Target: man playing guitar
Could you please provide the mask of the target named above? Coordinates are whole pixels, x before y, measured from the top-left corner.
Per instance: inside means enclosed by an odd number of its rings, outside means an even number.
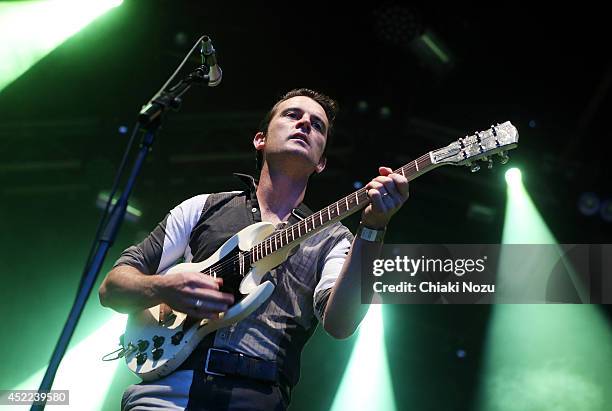
[[[341,222],[333,223],[304,240],[288,259],[265,275],[276,285],[271,297],[244,319],[207,335],[187,359],[175,371],[160,379],[130,386],[124,393],[122,409],[243,409],[282,410],[288,406],[292,387],[298,382],[301,350],[319,322],[330,335],[336,338],[346,338],[353,334],[369,307],[362,303],[360,266],[379,255],[385,230],[391,218],[408,198],[408,180],[402,175],[393,173],[389,167],[379,167],[379,175],[365,186],[371,203],[362,211],[360,224],[355,238]],[[229,286],[230,279],[193,272],[165,272],[179,261],[198,262],[210,257],[227,239],[249,225],[264,220],[282,226],[298,222],[313,213],[302,203],[311,174],[323,172],[326,164],[325,152],[337,110],[336,102],[320,93],[307,89],[295,89],[284,95],[268,113],[252,142],[260,159],[260,175],[257,181],[250,176],[240,175],[249,188],[241,191],[197,195],[176,206],[143,242],[125,250],[100,287],[99,294],[102,305],[123,313],[132,313],[161,304],[195,319],[217,319],[236,302],[237,291]]]

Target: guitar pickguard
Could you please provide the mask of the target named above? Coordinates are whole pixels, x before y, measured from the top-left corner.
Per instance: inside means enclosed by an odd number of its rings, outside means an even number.
[[[246,296],[239,291],[239,286],[244,276],[246,270],[248,271],[249,266],[241,266],[239,254],[243,252],[236,246],[226,255],[213,266],[205,270],[204,273],[208,274],[211,269],[212,271],[212,276],[223,278],[223,284],[220,288],[220,291],[233,294],[236,304]]]

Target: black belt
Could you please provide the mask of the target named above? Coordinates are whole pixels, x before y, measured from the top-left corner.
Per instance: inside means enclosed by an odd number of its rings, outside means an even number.
[[[209,348],[207,354],[204,368],[204,372],[209,375],[242,377],[267,382],[279,382],[279,371],[276,363],[255,358],[239,353],[216,348]]]
[[[204,372],[204,374],[223,376],[234,376],[262,381],[279,383],[288,387],[287,380],[279,368],[278,363],[270,361],[266,361],[239,353],[213,347],[215,334],[214,332],[207,335],[185,361],[178,368],[178,370],[199,370]]]

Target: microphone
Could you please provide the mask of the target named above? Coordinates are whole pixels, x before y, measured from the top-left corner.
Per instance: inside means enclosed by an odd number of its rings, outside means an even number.
[[[216,52],[212,44],[211,39],[207,36],[203,36],[201,47],[200,51],[202,59],[202,64],[206,64],[209,68],[209,78],[208,87],[214,87],[220,84],[222,79],[222,71],[217,62],[216,56]]]

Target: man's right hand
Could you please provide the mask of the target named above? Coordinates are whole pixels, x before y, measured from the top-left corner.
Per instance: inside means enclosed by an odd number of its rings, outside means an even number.
[[[211,319],[218,318],[220,313],[226,311],[234,303],[234,296],[229,293],[221,292],[220,289],[223,283],[223,279],[214,277],[197,272],[181,272],[161,275],[157,282],[157,292],[162,301],[175,310],[196,318],[207,318]]]

